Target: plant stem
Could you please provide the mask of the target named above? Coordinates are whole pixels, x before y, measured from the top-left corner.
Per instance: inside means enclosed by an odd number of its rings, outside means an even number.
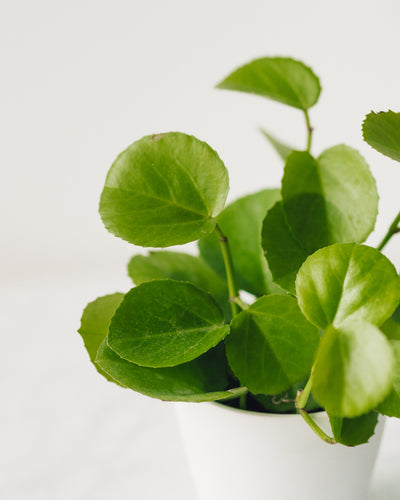
[[[295,405],[300,414],[313,431],[324,441],[329,444],[336,444],[336,441],[331,437],[326,434],[316,423],[304,408],[305,408],[311,392],[312,384],[312,373],[306,385],[302,391],[298,391],[295,402]]]
[[[389,229],[385,236],[377,248],[378,250],[382,250],[394,234],[400,232],[399,224],[400,222],[400,211],[389,228]]]
[[[228,286],[229,296],[233,316],[237,315],[239,311],[237,302],[236,302],[239,298],[238,288],[235,276],[232,257],[231,254],[227,236],[223,232],[219,225],[216,223],[215,229],[220,241],[222,255],[223,257],[226,273]]]
[[[306,151],[310,153],[311,147],[313,130],[313,128],[311,125],[309,115],[307,110],[304,110],[305,120],[306,120],[307,132],[307,142]]]
[[[246,410],[247,396],[247,391],[241,395],[239,399],[239,405],[240,409],[245,410]]]
[[[336,444],[336,443],[335,439],[327,435],[316,423],[306,411],[302,409],[299,410],[299,411],[301,415],[306,422],[317,435],[325,442],[329,444]]]

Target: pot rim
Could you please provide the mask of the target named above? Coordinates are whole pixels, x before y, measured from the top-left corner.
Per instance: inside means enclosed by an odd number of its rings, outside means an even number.
[[[217,407],[220,409],[240,415],[246,415],[262,416],[266,418],[302,418],[300,413],[281,413],[265,412],[249,410],[237,408],[228,405],[224,405],[222,401],[207,401],[199,404],[206,404],[215,408]],[[317,416],[326,414],[326,410],[319,410],[308,413],[312,416],[314,415]]]

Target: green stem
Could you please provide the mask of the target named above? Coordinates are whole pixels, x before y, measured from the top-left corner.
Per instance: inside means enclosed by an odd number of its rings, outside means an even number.
[[[246,410],[247,406],[247,393],[248,391],[244,392],[246,393],[241,394],[240,398],[239,399],[239,405],[240,409],[245,410]]]
[[[318,435],[321,439],[329,444],[335,444],[336,442],[333,438],[329,436],[321,429],[304,408],[305,408],[308,400],[311,393],[312,385],[312,373],[306,385],[302,391],[298,391],[295,402],[296,407],[300,414],[313,431]]]
[[[240,300],[239,296],[238,287],[235,276],[233,262],[231,254],[227,236],[223,232],[219,225],[216,223],[215,229],[220,241],[221,250],[224,262],[226,273],[231,306],[233,316],[237,315],[239,311],[238,308],[237,300]]]
[[[400,222],[400,211],[389,228],[388,232],[386,234],[381,242],[378,246],[377,248],[378,250],[382,250],[394,234],[400,232],[399,224]]]
[[[306,422],[317,435],[325,442],[329,444],[336,444],[336,443],[335,439],[327,435],[316,423],[306,411],[302,409],[299,410],[299,411],[301,415]]]
[[[306,151],[310,153],[312,141],[313,128],[311,125],[309,115],[307,110],[304,110],[305,120],[306,120],[307,132],[307,142]]]

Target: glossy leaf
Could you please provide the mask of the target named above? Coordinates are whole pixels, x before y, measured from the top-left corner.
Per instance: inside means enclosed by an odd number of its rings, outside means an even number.
[[[229,301],[229,295],[226,282],[210,267],[199,257],[197,257],[183,253],[166,251],[159,251],[157,252],[150,252],[148,256],[141,255],[137,255],[132,258],[128,265],[128,274],[136,285],[152,280],[167,279],[190,282],[198,288],[211,294],[223,311],[225,318],[230,321],[231,317],[231,307]]]
[[[135,142],[119,155],[109,171],[101,197],[99,211],[106,228],[115,235],[135,244],[143,246],[164,247],[180,244],[195,240],[214,230],[215,224],[214,219],[223,208],[229,188],[228,175],[223,163],[215,151],[205,143],[191,136],[176,132],[147,136]]]
[[[295,148],[294,148],[283,143],[276,138],[272,135],[263,129],[260,129],[261,133],[264,135],[282,160],[285,161],[289,155]]]
[[[241,198],[226,207],[217,218],[219,225],[228,239],[232,255],[239,288],[258,296],[273,292],[273,286],[270,272],[263,256],[261,245],[261,230],[262,222],[267,211],[280,198],[279,189],[268,189]],[[199,248],[202,257],[219,275],[225,277],[225,269],[218,237],[213,233],[199,241]]]
[[[262,245],[274,282],[284,289],[295,295],[295,281],[297,273],[299,269],[309,254],[300,244],[296,239],[290,229],[287,223],[286,216],[283,210],[282,202],[277,202],[272,209],[269,210],[263,222],[262,231]]]
[[[303,110],[307,110],[313,106],[317,101],[319,97],[321,89],[318,77],[314,74],[312,70],[301,62],[293,59],[281,57],[268,57],[255,60],[237,69],[217,85],[217,88],[256,94],[285,104]]]
[[[295,299],[286,295],[269,295],[259,299],[233,319],[231,323],[231,332],[225,341],[228,360],[233,371],[240,381],[244,385],[254,394],[276,394],[288,389],[294,384],[302,381],[309,375],[319,341],[319,331],[305,319],[300,310]]]
[[[362,444],[367,443],[374,434],[378,419],[378,414],[375,410],[355,418],[329,417],[334,437],[337,442],[347,446],[356,446]]]
[[[377,408],[379,412],[387,416],[400,418],[400,316],[400,308],[398,308],[390,319],[385,322],[382,326],[381,329],[386,336],[388,338],[393,350],[395,358],[395,373],[391,391],[385,399]]]
[[[98,350],[108,333],[110,322],[113,315],[123,299],[124,294],[120,293],[103,296],[88,304],[83,313],[80,327],[78,331],[83,339],[85,347],[88,352],[90,358],[99,373],[109,380],[114,381],[99,366],[94,363],[97,355]]]
[[[368,144],[381,153],[395,160],[400,161],[400,113],[391,111],[386,111],[388,112],[371,113],[367,115],[363,123],[363,135],[364,139]]]
[[[178,365],[194,359],[218,344],[229,333],[229,326],[224,325],[224,318],[221,310],[209,294],[188,283],[169,280],[158,280],[143,283],[129,291],[114,315],[111,322],[107,339],[108,345],[121,357],[131,362],[142,366],[153,367],[168,367]]]
[[[282,184],[282,199],[288,223],[299,242],[310,253],[324,246],[336,243],[355,242],[359,243],[365,240],[374,227],[377,214],[378,198],[375,181],[366,162],[356,150],[344,145],[339,145],[326,150],[316,160],[307,152],[294,152],[287,158]]]
[[[364,245],[348,244],[337,244],[319,250],[307,258],[298,273],[296,281],[296,293],[300,307],[310,322],[323,329],[330,325],[338,326],[350,319],[362,319],[379,326],[393,313],[399,303],[400,297],[400,280],[392,263],[376,249]]]
[[[313,384],[312,389],[315,399],[325,408],[329,415],[353,418],[368,412],[373,409],[386,397],[390,390],[393,378],[394,358],[390,344],[382,332],[375,326],[364,321],[353,321],[339,328],[330,327],[324,332],[313,371]]]
[[[227,398],[235,395],[239,396],[243,389],[228,389],[228,369],[224,355],[219,347],[208,352],[194,360],[178,366],[166,368],[153,368],[141,367],[121,358],[111,349],[104,342],[100,348],[95,362],[106,372],[121,384],[142,394],[152,397],[170,401],[186,401],[190,402],[211,401]]]

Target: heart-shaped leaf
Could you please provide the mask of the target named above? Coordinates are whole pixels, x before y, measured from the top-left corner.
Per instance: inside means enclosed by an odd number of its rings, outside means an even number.
[[[195,240],[214,230],[215,218],[224,206],[229,188],[228,174],[223,163],[215,151],[205,143],[191,136],[175,132],[144,137],[131,145],[118,157],[111,167],[101,197],[99,211],[106,228],[115,235],[135,244],[143,246],[164,247],[180,244]]]
[[[328,327],[325,331],[321,341],[313,372],[313,384],[312,389],[315,399],[325,408],[329,415],[340,417],[357,417],[375,408],[387,395],[391,388],[393,378],[394,358],[390,344],[383,333],[375,326],[365,321],[349,321],[339,328]]]
[[[365,240],[374,227],[377,214],[378,198],[375,181],[366,162],[356,150],[344,145],[339,145],[326,150],[316,160],[307,152],[293,152],[287,159],[282,184],[282,199],[288,223],[302,246],[310,253],[324,246],[336,243],[355,242],[359,243]]]
[[[286,295],[269,295],[259,299],[248,308],[237,315],[231,322],[231,333],[225,341],[228,360],[233,371],[243,385],[247,386],[249,390],[255,394],[277,394],[304,380],[310,373],[319,340],[319,331],[305,319],[300,310],[295,299]]]
[[[197,257],[183,253],[166,251],[151,252],[148,256],[141,255],[137,255],[132,258],[128,265],[128,273],[136,285],[152,280],[169,279],[180,281],[190,282],[198,288],[211,294],[223,311],[226,320],[230,321],[231,317],[231,307],[229,301],[229,295],[226,282],[210,267],[199,257]]]
[[[99,373],[109,380],[116,382],[108,376],[95,362],[98,350],[108,333],[110,322],[113,315],[123,299],[124,294],[120,293],[114,293],[114,294],[103,296],[88,304],[84,310],[81,320],[81,324],[78,331],[83,339],[85,347],[88,352],[90,359]]]
[[[280,197],[279,189],[267,189],[239,199],[226,207],[217,218],[219,225],[228,239],[235,267],[235,271],[239,287],[258,296],[270,293],[273,289],[272,278],[264,258],[261,246],[261,228],[264,217],[267,212]],[[199,240],[199,247],[202,258],[225,279],[225,269],[218,238],[215,233]]]
[[[301,310],[310,322],[323,329],[330,325],[338,326],[350,319],[362,319],[379,326],[393,313],[399,303],[400,297],[400,280],[392,263],[376,249],[364,245],[348,244],[336,244],[319,250],[306,259],[298,273],[296,281],[296,293]]]
[[[147,396],[170,401],[186,401],[190,402],[211,401],[238,396],[242,393],[247,391],[243,388],[228,389],[228,369],[225,356],[220,346],[211,350],[194,360],[178,366],[166,368],[154,368],[140,367],[121,358],[103,342],[99,350],[96,361],[101,368],[122,385]]]
[[[400,113],[391,111],[386,111],[388,112],[371,113],[367,115],[363,123],[363,135],[364,139],[368,144],[381,153],[395,160],[400,161]]]
[[[347,446],[357,446],[368,442],[373,435],[378,421],[378,414],[375,410],[355,418],[329,417],[335,441]]]
[[[295,281],[297,273],[299,269],[309,254],[300,244],[296,239],[290,229],[287,223],[286,216],[283,209],[282,202],[277,202],[268,212],[264,220],[262,228],[262,245],[274,282],[284,289],[295,295]]]
[[[290,58],[278,57],[268,57],[255,60],[237,69],[217,85],[217,88],[256,94],[285,104],[303,110],[307,110],[313,106],[317,101],[319,97],[321,89],[318,77],[314,74],[312,70],[301,62]]]
[[[218,344],[229,332],[229,326],[224,325],[224,318],[221,310],[209,294],[188,283],[169,280],[158,280],[143,283],[128,292],[112,318],[107,339],[108,345],[122,358],[141,366],[154,367],[169,367],[181,364],[194,359]]]

